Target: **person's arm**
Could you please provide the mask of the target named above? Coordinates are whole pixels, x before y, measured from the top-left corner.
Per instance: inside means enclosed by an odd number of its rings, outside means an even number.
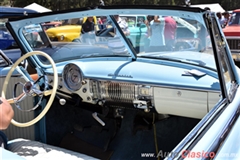
[[[151,32],[150,23],[147,19],[145,22],[145,24],[147,28],[147,36],[150,37],[151,36]]]
[[[128,27],[123,31],[125,36],[129,36],[130,35],[130,31]]]
[[[123,32],[125,36],[129,36],[130,34],[130,30],[129,30],[127,22],[125,20],[123,21],[122,19],[121,24],[119,24],[121,29],[122,29]]]
[[[8,127],[14,115],[14,112],[11,105],[7,102],[7,100],[1,97],[0,100],[0,104],[1,102],[0,107],[0,130],[5,129]]]

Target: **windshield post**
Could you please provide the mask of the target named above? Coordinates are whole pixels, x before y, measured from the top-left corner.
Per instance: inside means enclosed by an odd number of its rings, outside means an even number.
[[[213,53],[216,66],[218,74],[220,86],[222,94],[222,98],[224,99],[226,98],[228,99],[227,89],[225,85],[224,76],[222,70],[223,67],[221,61],[220,55],[218,54],[217,47],[217,42],[215,38],[215,31],[214,33],[213,29],[209,29],[209,32],[210,38],[213,43],[212,47],[214,52]],[[213,25],[214,18],[216,21],[216,17],[215,13],[211,13],[211,15],[207,13],[207,20],[205,21],[210,28],[211,28],[215,27]]]
[[[114,18],[114,15],[110,15],[110,17],[115,25],[115,26],[118,30],[119,32],[122,36],[122,37],[128,45],[132,52],[130,52],[131,56],[132,56],[132,60],[135,61],[137,58],[137,54],[135,50],[131,44],[130,43],[130,39],[126,36],[124,34],[122,30],[118,24],[117,20]]]

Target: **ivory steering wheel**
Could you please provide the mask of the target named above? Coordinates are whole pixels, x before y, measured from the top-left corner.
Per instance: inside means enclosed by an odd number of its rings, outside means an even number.
[[[43,91],[37,90],[37,92],[43,94],[41,95],[46,96],[50,95],[50,97],[46,105],[39,115],[30,121],[28,122],[23,122],[25,123],[18,122],[13,119],[11,121],[12,124],[18,127],[27,127],[32,125],[38,122],[47,112],[50,108],[54,100],[56,94],[58,83],[58,76],[56,67],[55,63],[51,57],[47,54],[41,51],[33,51],[24,55],[17,60],[11,67],[7,75],[3,84],[2,93],[1,97],[6,98],[6,92],[8,84],[9,81],[13,72],[18,66],[22,61],[29,57],[33,55],[40,55],[45,57],[49,61],[52,66],[53,72],[53,82],[52,89],[47,90]],[[35,94],[34,93],[30,95],[29,93],[32,93],[33,89],[36,91],[36,88],[32,88],[35,86],[33,85],[29,87],[29,84],[33,84],[33,80],[28,79],[24,79],[27,81],[23,87],[24,87],[24,90],[22,94],[21,95],[29,96],[33,96],[37,95]],[[11,104],[15,103],[17,101],[13,98],[11,99],[7,99],[7,101]],[[26,73],[21,72],[21,74],[25,77],[30,77],[30,75],[25,75],[29,73],[26,72]],[[25,90],[29,91],[27,92],[27,94]]]

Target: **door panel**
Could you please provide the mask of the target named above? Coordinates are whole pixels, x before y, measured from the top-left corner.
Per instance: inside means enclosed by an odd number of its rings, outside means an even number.
[[[7,130],[2,131],[7,135],[7,136],[9,140],[11,140],[17,138],[24,138],[32,140],[36,139],[35,138],[35,131],[34,126],[32,126],[24,128],[20,128],[10,124],[10,125]],[[14,119],[20,122],[26,122],[33,119],[34,117],[34,112],[23,112],[17,109],[13,103],[14,115]],[[23,78],[19,77],[12,77],[9,81],[8,87],[7,89],[6,98],[12,98],[13,96],[14,85],[18,82],[20,82],[24,83],[25,81]],[[29,108],[33,106],[34,100],[33,102],[33,98],[29,97],[22,102],[21,101],[21,106]],[[0,91],[2,91],[2,88],[5,77],[0,77]],[[22,91],[20,87],[19,89],[18,87],[17,94],[22,93]]]

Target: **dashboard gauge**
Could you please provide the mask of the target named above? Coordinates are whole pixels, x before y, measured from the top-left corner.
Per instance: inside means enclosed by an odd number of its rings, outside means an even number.
[[[64,68],[63,71],[63,75],[62,75],[64,82],[65,86],[70,90],[72,91],[76,91],[80,89],[82,85],[82,83],[81,83],[83,78],[82,77],[82,73],[80,69],[77,65],[73,64],[69,63],[71,64],[67,64]]]

